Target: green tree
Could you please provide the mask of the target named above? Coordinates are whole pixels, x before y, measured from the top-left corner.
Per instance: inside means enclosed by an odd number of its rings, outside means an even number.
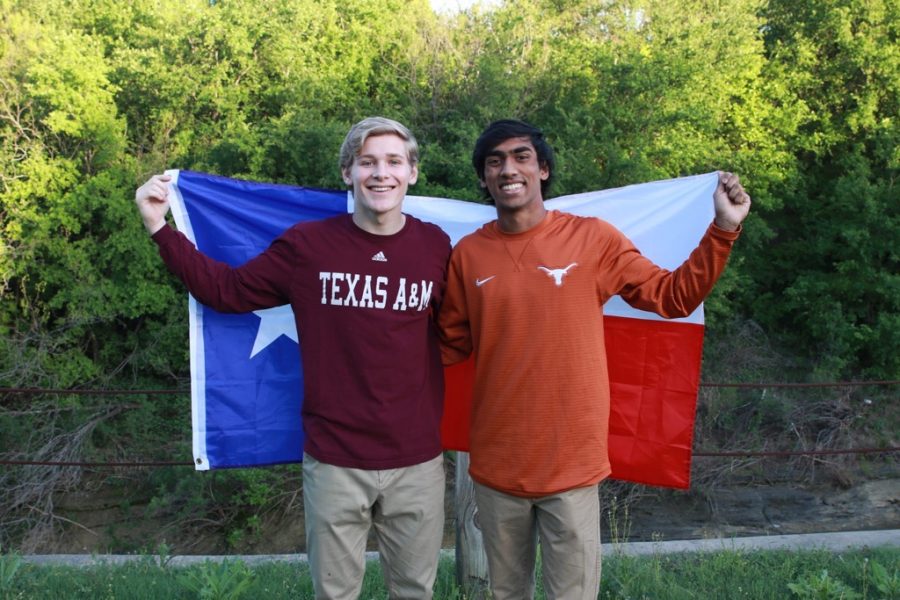
[[[796,162],[786,138],[794,133],[800,118],[795,108],[785,106],[786,91],[760,77],[766,62],[758,0],[696,1],[677,3],[650,0],[627,2],[513,0],[493,12],[465,14],[458,22],[457,44],[464,43],[466,60],[455,63],[461,75],[449,82],[461,90],[450,95],[456,105],[446,107],[440,139],[453,139],[453,131],[465,132],[467,149],[480,128],[492,118],[522,117],[544,128],[557,151],[559,167],[553,195],[574,193],[721,169],[740,173],[758,205],[776,207],[783,187],[790,185]],[[755,216],[707,306],[710,323],[734,312],[736,291],[749,284],[742,262],[764,244],[768,231],[764,222]],[[454,160],[467,160],[467,154],[454,152]],[[456,106],[467,106],[466,114],[454,112]]]
[[[900,57],[897,53],[900,11],[896,1],[829,0],[799,1],[770,0],[765,12],[768,61],[765,78],[787,89],[802,113],[802,122],[789,141],[799,163],[795,185],[786,191],[778,210],[764,214],[773,231],[773,239],[751,266],[753,283],[744,307],[771,332],[816,360],[823,376],[862,374],[875,377],[900,377],[900,355],[888,349],[900,347],[900,220],[897,184],[900,149]]]
[[[0,79],[5,90],[0,106],[4,118],[0,127],[3,180],[0,221],[3,233],[2,278],[5,290],[2,312],[5,331],[2,373],[14,373],[8,382],[65,386],[113,372],[125,351],[118,343],[119,319],[139,319],[156,300],[157,289],[136,274],[142,260],[147,266],[150,253],[134,244],[133,216],[124,210],[122,191],[130,185],[130,160],[123,154],[126,146],[125,127],[114,102],[116,87],[110,83],[101,45],[77,31],[62,31],[20,13],[8,20],[2,33],[3,61]],[[92,364],[107,352],[107,364]]]

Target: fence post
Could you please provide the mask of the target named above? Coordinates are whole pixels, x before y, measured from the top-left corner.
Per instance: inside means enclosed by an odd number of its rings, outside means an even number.
[[[487,597],[488,586],[489,582],[486,556],[483,547],[482,537],[474,497],[474,484],[468,472],[469,462],[469,454],[465,452],[456,452],[455,487],[456,525],[456,568],[458,585],[466,593],[466,597],[475,600]]]

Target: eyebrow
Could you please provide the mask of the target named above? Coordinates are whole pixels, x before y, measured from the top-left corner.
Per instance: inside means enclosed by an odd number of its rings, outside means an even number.
[[[396,158],[407,159],[406,155],[394,153],[390,153],[385,156],[388,158]],[[376,158],[376,155],[372,154],[362,154],[357,156],[357,159],[369,158],[372,159]]]
[[[488,156],[497,156],[501,157],[506,155],[519,154],[526,152],[530,152],[535,151],[533,147],[528,145],[524,145],[513,149],[507,153],[507,152],[502,151],[495,148],[488,153]]]

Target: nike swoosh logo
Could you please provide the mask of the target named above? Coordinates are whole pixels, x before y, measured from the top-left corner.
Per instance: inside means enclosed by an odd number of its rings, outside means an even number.
[[[476,278],[475,283],[476,287],[480,287],[489,281],[496,277],[496,275],[492,276],[491,276],[484,279],[480,279]]]

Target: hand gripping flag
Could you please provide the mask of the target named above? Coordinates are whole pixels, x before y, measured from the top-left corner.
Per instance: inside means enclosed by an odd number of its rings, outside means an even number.
[[[289,306],[237,315],[218,313],[189,297],[193,448],[197,470],[296,462],[302,458],[303,432],[300,417],[303,384],[296,330]],[[689,485],[692,440],[703,340],[703,306],[686,318],[669,320],[632,308],[616,296],[604,306],[604,322],[610,378],[611,404],[609,449],[613,478],[682,489]],[[265,249],[271,241],[294,223],[352,211],[353,197],[347,192],[250,182],[178,170],[167,172],[173,176],[172,208],[177,227],[205,254],[232,265],[240,265]],[[670,270],[678,267],[694,249],[714,216],[712,197],[718,174],[708,174],[555,198],[546,202],[547,208],[603,218],[622,230],[649,259]],[[407,196],[403,211],[443,227],[454,243],[496,216],[492,206],[447,199]],[[470,362],[448,368],[442,435],[446,449],[466,450],[473,370]]]

